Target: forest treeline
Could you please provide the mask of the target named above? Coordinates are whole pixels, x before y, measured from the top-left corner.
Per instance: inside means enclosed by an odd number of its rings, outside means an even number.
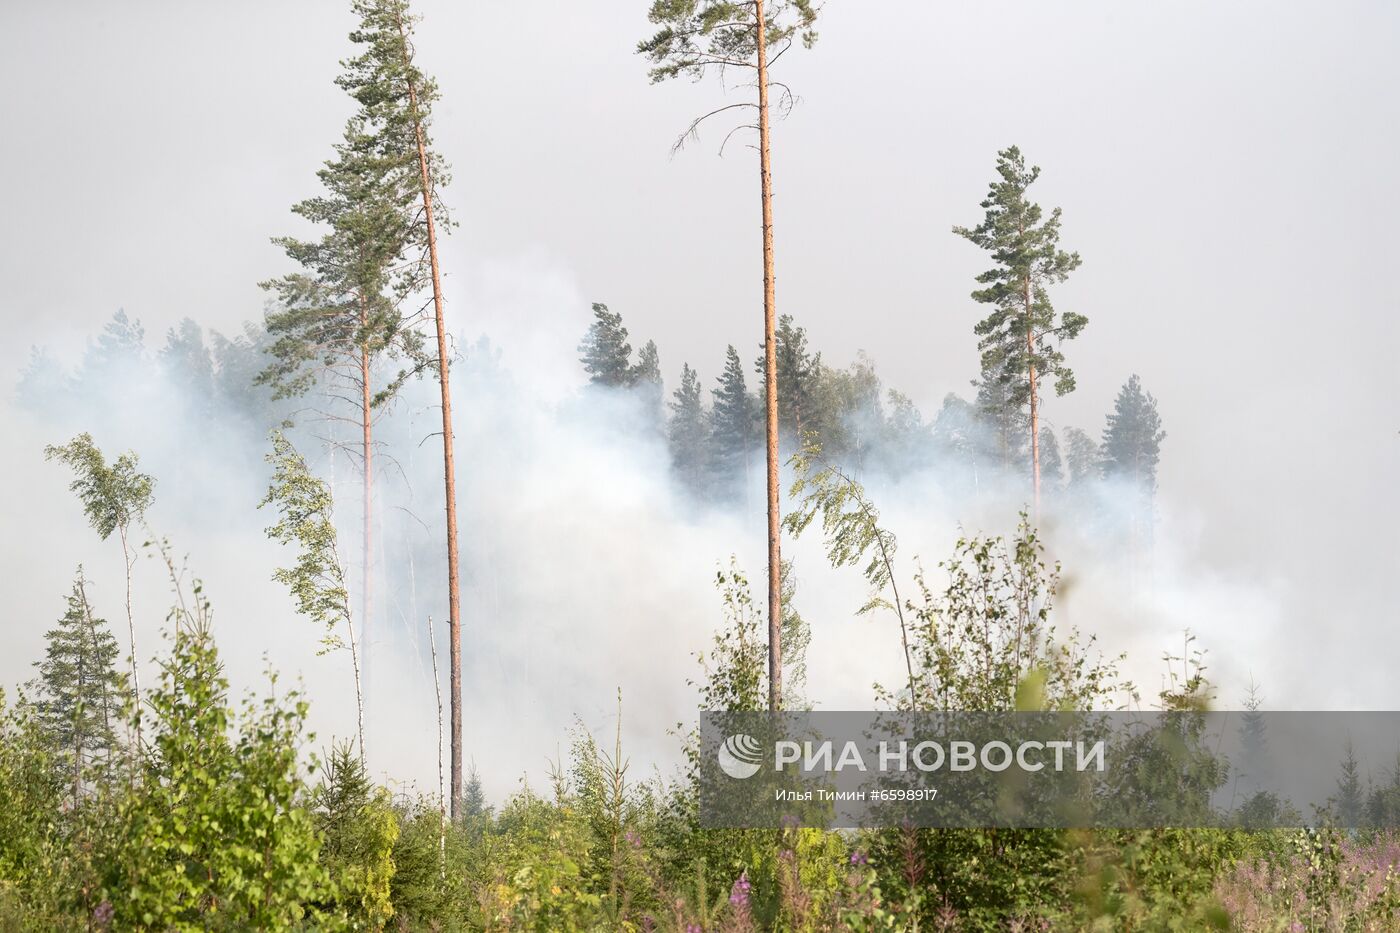
[[[995,380],[978,380],[972,399],[950,392],[932,418],[926,418],[906,394],[884,386],[873,361],[863,354],[844,367],[833,366],[810,348],[806,329],[784,314],[776,329],[780,437],[787,456],[814,440],[829,459],[845,464],[858,474],[896,480],[920,474],[961,496],[974,495],[979,484],[1003,498],[1028,471],[1032,454],[1023,405],[999,390]],[[708,386],[698,370],[683,362],[678,385],[668,393],[663,380],[659,347],[650,340],[634,353],[622,315],[603,304],[593,304],[594,321],[580,344],[580,360],[591,386],[635,395],[651,428],[665,437],[674,474],[684,487],[708,503],[723,507],[743,500],[744,488],[760,461],[762,409],[758,393],[749,387],[763,371],[762,356],[747,365],[731,343],[717,375]],[[1057,430],[1043,423],[1038,434],[1042,481],[1049,495],[1085,492],[1105,480],[1151,515],[1165,433],[1156,400],[1133,374],[1121,387],[1097,437],[1073,425]]]

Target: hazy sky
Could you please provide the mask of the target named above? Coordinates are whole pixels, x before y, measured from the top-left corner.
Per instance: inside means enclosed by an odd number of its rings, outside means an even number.
[[[1210,566],[1288,585],[1291,612],[1335,636],[1394,627],[1400,602],[1385,583],[1400,571],[1396,478],[1400,465],[1400,418],[1394,412],[1400,143],[1400,7],[1393,3],[885,2],[826,0],[819,44],[781,63],[801,102],[774,134],[779,311],[794,313],[833,364],[867,350],[886,379],[932,413],[946,391],[964,391],[977,370],[969,292],[986,259],[948,228],[976,222],[997,149],[1015,142],[1044,170],[1036,198],[1064,208],[1063,243],[1085,259],[1057,302],[1091,319],[1068,353],[1081,389],[1045,406],[1050,423],[1098,430],[1117,387],[1134,371],[1159,399],[1166,427],[1162,496]],[[0,2],[0,218],[0,368],[8,385],[34,343],[68,354],[119,306],[141,319],[155,338],[184,315],[229,330],[262,312],[258,282],[287,268],[269,237],[295,230],[288,205],[315,192],[314,169],[328,156],[350,107],[333,82],[352,22],[345,2]],[[645,0],[418,2],[420,63],[441,82],[436,141],[455,171],[447,199],[459,224],[444,253],[454,328],[490,331],[500,315],[481,284],[488,269],[564,278],[580,298],[560,318],[580,327],[590,299],[622,311],[636,339],[656,338],[671,382],[685,359],[711,384],[729,341],[750,359],[761,337],[757,164],[741,145],[716,158],[717,128],[672,159],[669,146],[691,116],[725,100],[715,83],[650,86],[634,43],[648,33]],[[1336,685],[1335,697],[1376,696],[1388,675]]]

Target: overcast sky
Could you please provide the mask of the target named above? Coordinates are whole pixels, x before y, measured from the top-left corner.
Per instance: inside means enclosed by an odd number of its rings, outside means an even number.
[[[1396,578],[1400,417],[1395,414],[1400,113],[1400,5],[1390,2],[981,2],[826,0],[817,47],[785,57],[782,76],[802,98],[774,138],[779,311],[794,313],[833,364],[867,350],[885,379],[932,413],[946,391],[964,391],[977,369],[970,290],[986,259],[949,228],[976,222],[997,149],[1015,143],[1044,171],[1034,196],[1064,209],[1063,244],[1082,253],[1084,265],[1056,295],[1060,309],[1086,313],[1090,326],[1067,350],[1081,389],[1045,406],[1051,424],[1097,430],[1116,390],[1133,371],[1159,399],[1167,431],[1162,492],[1212,566],[1291,583],[1295,611],[1335,634],[1393,628],[1400,602],[1384,581]],[[6,327],[0,361],[8,385],[34,343],[68,355],[119,306],[141,319],[155,339],[184,315],[227,331],[262,314],[258,282],[287,268],[269,237],[295,230],[288,205],[315,192],[314,169],[328,156],[350,107],[333,82],[352,21],[345,2],[0,2],[0,310]],[[418,0],[420,64],[441,82],[436,141],[455,171],[447,197],[459,224],[444,253],[453,328],[470,334],[503,324],[479,283],[490,269],[563,277],[579,300],[540,326],[579,326],[592,299],[621,310],[637,341],[656,338],[669,381],[688,360],[710,385],[729,341],[754,356],[761,329],[757,164],[741,145],[717,158],[717,129],[673,158],[669,146],[690,117],[725,100],[715,83],[650,86],[634,43],[648,33],[645,0]],[[1339,698],[1385,684],[1380,670],[1367,683],[1338,685]]]

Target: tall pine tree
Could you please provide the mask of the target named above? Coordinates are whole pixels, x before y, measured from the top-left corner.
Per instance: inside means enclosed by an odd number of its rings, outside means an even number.
[[[431,286],[436,353],[432,363],[439,381],[445,508],[449,635],[451,744],[451,800],[454,819],[460,812],[462,781],[462,726],[460,568],[457,527],[455,455],[450,384],[450,351],[438,248],[439,222],[448,227],[439,197],[439,187],[449,182],[446,163],[435,153],[430,135],[432,107],[438,96],[436,84],[416,66],[413,39],[414,21],[407,0],[355,0],[353,7],[361,22],[350,37],[361,52],[345,63],[346,71],[336,82],[359,102],[374,153],[400,170],[414,174],[421,211],[414,214],[414,264]]]
[[[764,300],[766,486],[768,531],[768,680],[770,709],[782,708],[782,564],[780,551],[781,513],[779,483],[778,419],[778,379],[775,336],[776,305],[769,98],[774,85],[781,91],[780,103],[791,106],[792,97],[785,84],[771,85],[769,73],[770,61],[775,62],[797,41],[810,48],[816,39],[815,24],[819,10],[812,0],[685,0],[653,0],[648,16],[659,31],[638,45],[638,52],[651,59],[650,78],[654,84],[683,75],[698,80],[712,71],[722,76],[732,70],[752,73],[756,99],[727,104],[695,119],[677,143],[677,149],[710,117],[733,110],[755,111],[758,142]]]
[[[1074,375],[1065,363],[1060,344],[1077,336],[1088,322],[1085,316],[1069,312],[1057,314],[1050,300],[1048,286],[1062,282],[1081,263],[1078,253],[1066,253],[1059,248],[1061,210],[1056,207],[1046,219],[1039,205],[1027,199],[1028,188],[1039,176],[1039,167],[1027,168],[1020,150],[1014,146],[998,153],[997,167],[998,179],[991,184],[988,197],[980,204],[986,215],[976,228],[954,227],[954,232],[989,252],[995,265],[976,278],[984,287],[971,293],[975,301],[993,306],[993,311],[976,326],[984,373],[996,374],[1016,408],[1027,407],[1033,498],[1037,510],[1040,496],[1041,470],[1039,439],[1040,425],[1041,379],[1054,375],[1056,393],[1062,395],[1074,389]]]

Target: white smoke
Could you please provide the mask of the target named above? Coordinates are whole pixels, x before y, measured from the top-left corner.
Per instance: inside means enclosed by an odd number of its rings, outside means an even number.
[[[761,588],[764,538],[762,513],[698,506],[671,478],[664,441],[628,397],[585,392],[575,346],[587,327],[589,301],[565,274],[534,259],[479,269],[451,306],[461,355],[453,371],[463,582],[463,648],[466,746],[491,797],[500,799],[526,774],[538,782],[575,722],[610,735],[621,689],[624,743],[636,776],[676,764],[679,744],[671,731],[695,718],[694,653],[706,648],[720,620],[713,570],[733,554]],[[222,411],[197,424],[158,366],[147,365],[117,374],[66,405],[36,415],[7,403],[0,417],[12,453],[0,501],[6,529],[0,544],[9,582],[1,682],[25,680],[79,562],[85,565],[97,610],[123,633],[122,576],[118,544],[98,541],[66,488],[66,470],[43,460],[42,448],[88,429],[109,456],[133,448],[159,483],[150,523],[188,557],[213,602],[218,640],[236,690],[258,688],[265,665],[306,683],[319,745],[354,732],[353,691],[348,657],[316,654],[319,634],[269,576],[288,557],[262,533],[273,517],[255,508],[265,489],[263,438]],[[1059,619],[1097,637],[1106,654],[1129,651],[1128,671],[1151,698],[1158,687],[1161,653],[1179,648],[1183,628],[1198,632],[1228,707],[1252,674],[1268,685],[1274,672],[1288,672],[1293,646],[1267,642],[1286,610],[1287,588],[1277,579],[1229,576],[1193,556],[1202,517],[1164,494],[1150,559],[1135,568],[1051,503],[1043,527],[1053,557],[1064,561],[1068,584]],[[368,650],[372,685],[367,746],[377,776],[436,790],[437,721],[426,622],[435,622],[439,672],[446,698],[447,650],[440,449],[436,384],[414,383],[383,415],[378,433],[385,446],[376,498],[375,624]],[[898,684],[901,655],[893,619],[855,616],[867,593],[857,571],[829,569],[817,530],[784,545],[799,578],[798,607],[812,627],[806,695],[821,709],[862,708],[873,703],[872,683]],[[974,500],[953,494],[936,467],[893,480],[871,476],[868,489],[899,541],[898,580],[910,596],[917,556],[937,589],[937,567],[960,534],[1011,532],[1026,495],[1020,485],[984,489]],[[318,470],[333,481],[342,513],[342,546],[353,577],[358,575],[359,492],[354,464],[324,454],[303,425],[296,439]],[[170,596],[162,570],[145,560],[137,573],[137,636],[147,684]],[[1122,497],[1105,485],[1096,508],[1112,512]],[[55,348],[72,365],[77,347]]]

